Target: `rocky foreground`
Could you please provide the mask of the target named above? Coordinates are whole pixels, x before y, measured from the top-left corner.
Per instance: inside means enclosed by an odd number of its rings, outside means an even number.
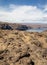
[[[29,32],[31,33],[22,31],[11,30],[13,31],[9,30],[0,30],[0,65],[47,65],[47,31],[40,33],[36,33],[38,32],[34,33],[36,32]]]

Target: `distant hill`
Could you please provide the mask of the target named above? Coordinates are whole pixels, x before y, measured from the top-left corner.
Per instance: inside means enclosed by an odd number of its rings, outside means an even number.
[[[47,24],[45,23],[21,23],[24,25],[30,26],[32,28],[47,28]]]
[[[35,24],[31,23],[12,23],[0,22],[0,29],[9,30],[20,30],[24,31],[25,30],[37,28],[38,29],[43,28],[47,28],[47,24],[43,24],[33,23]]]
[[[7,30],[23,30],[21,31],[26,30],[30,29],[30,26],[25,25],[21,24],[11,23],[0,22],[0,29]]]

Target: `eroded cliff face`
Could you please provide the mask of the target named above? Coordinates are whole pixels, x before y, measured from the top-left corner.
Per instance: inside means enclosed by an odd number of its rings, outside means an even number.
[[[12,30],[0,30],[0,65],[47,65],[47,32],[37,33],[33,32],[35,33],[31,32],[30,33],[28,32],[18,31],[14,30],[10,31]]]

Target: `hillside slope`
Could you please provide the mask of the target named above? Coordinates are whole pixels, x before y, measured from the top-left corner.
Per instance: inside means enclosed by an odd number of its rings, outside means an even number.
[[[46,31],[41,33],[37,33],[33,32],[35,33],[31,32],[31,33],[23,31],[11,30],[13,31],[9,30],[0,30],[0,65],[47,65],[47,32]]]

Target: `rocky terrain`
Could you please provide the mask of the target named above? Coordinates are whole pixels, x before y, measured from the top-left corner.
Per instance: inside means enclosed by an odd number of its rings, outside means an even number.
[[[23,31],[11,30],[0,30],[0,65],[47,65],[47,31],[39,33],[35,32],[27,32]]]
[[[31,27],[24,24],[20,24],[14,23],[9,23],[3,22],[5,23],[1,22],[0,23],[0,29],[7,30],[22,30],[22,31],[30,29]]]
[[[5,29],[10,30],[20,30],[24,31],[30,29],[37,29],[46,28],[47,30],[47,24],[39,24],[35,23],[37,24],[33,23],[35,24],[31,23],[12,23],[4,22],[0,22],[0,29],[2,29],[7,30]]]

